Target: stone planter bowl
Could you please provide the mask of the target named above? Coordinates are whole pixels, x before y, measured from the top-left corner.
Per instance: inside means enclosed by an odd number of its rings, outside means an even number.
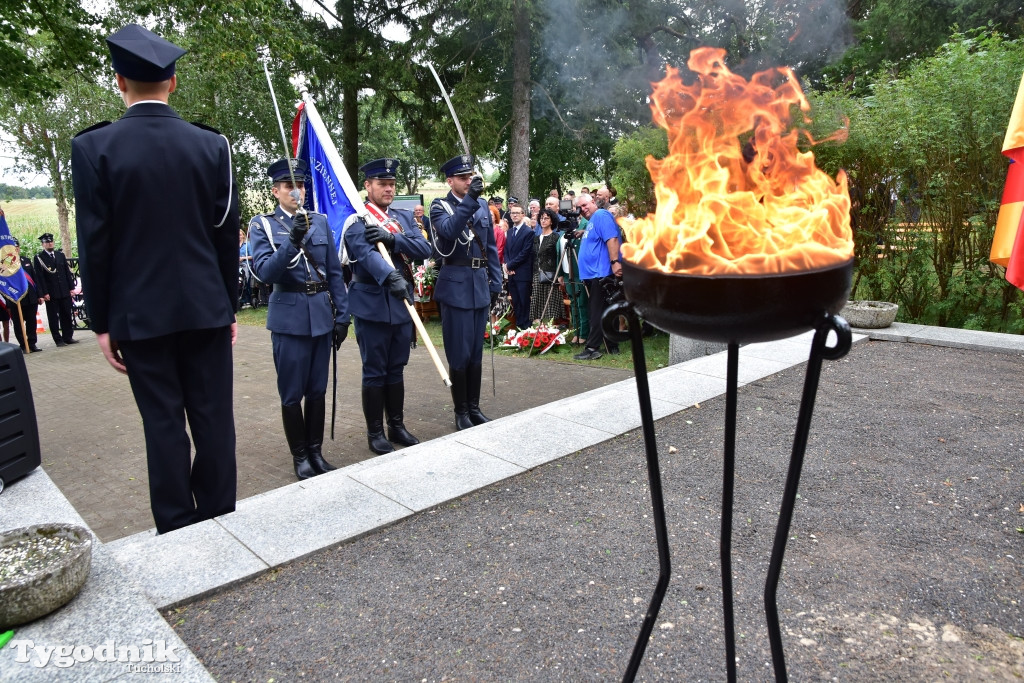
[[[46,615],[67,603],[81,590],[89,574],[91,565],[92,537],[88,530],[82,527],[68,524],[49,523],[0,532],[0,632]]]
[[[895,320],[898,310],[898,304],[886,302],[859,300],[852,300],[847,303],[839,314],[848,321],[851,327],[867,329],[876,329],[889,327]]]

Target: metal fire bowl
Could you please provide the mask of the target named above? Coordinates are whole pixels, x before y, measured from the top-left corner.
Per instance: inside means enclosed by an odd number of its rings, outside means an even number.
[[[851,287],[853,264],[852,260],[831,267],[780,274],[708,276],[677,274],[643,268],[623,260],[623,282],[626,298],[644,319],[662,330],[689,338],[722,343],[746,343],[768,341],[785,338],[816,328],[827,314],[837,314],[846,303]]]

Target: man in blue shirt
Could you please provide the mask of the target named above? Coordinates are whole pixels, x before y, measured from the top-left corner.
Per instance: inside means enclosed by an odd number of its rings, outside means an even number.
[[[600,195],[601,189],[596,200],[588,194],[581,195],[578,202],[578,208],[588,222],[580,243],[578,256],[580,277],[589,293],[589,313],[590,327],[584,351],[573,357],[578,360],[594,360],[603,356],[599,349],[606,343],[608,352],[613,355],[619,353],[618,343],[604,338],[601,322],[602,314],[609,304],[602,283],[606,278],[622,276],[622,266],[620,262],[620,232],[613,216],[606,208],[608,199]]]

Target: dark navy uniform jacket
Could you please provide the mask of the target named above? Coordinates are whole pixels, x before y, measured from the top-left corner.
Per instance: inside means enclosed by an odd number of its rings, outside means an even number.
[[[51,254],[42,249],[35,257],[34,264],[38,266],[35,270],[38,274],[37,286],[42,296],[50,295],[51,299],[61,299],[71,297],[70,291],[74,288],[74,276],[69,263],[62,251],[56,250]]]
[[[411,317],[403,302],[389,293],[381,284],[393,269],[385,262],[376,245],[369,244],[365,238],[365,223],[357,218],[345,231],[344,241],[353,277],[349,291],[350,314],[357,318],[396,325],[411,322]],[[395,234],[395,247],[392,251],[392,259],[397,269],[405,275],[400,254],[404,254],[411,260],[424,260],[430,256],[431,250],[429,243],[425,240],[410,211],[398,209],[390,209],[387,214],[401,225],[403,232]],[[412,299],[412,283],[409,282],[408,290]]]
[[[275,287],[269,298],[266,328],[273,332],[292,335],[316,337],[333,331],[335,322],[349,322],[348,299],[339,258],[334,248],[334,239],[324,214],[310,213],[311,226],[303,241],[316,262],[324,281],[328,283],[328,290],[309,295],[301,291],[284,291]],[[255,216],[250,222],[248,235],[251,247],[253,272],[263,283],[278,284],[297,289],[309,283],[315,285],[321,282],[314,271],[314,267],[290,241],[292,219],[278,206],[273,213]],[[336,310],[332,311],[331,302],[332,298]]]
[[[430,209],[430,218],[436,249],[444,264],[440,269],[435,285],[435,299],[440,303],[457,308],[469,309],[490,308],[490,293],[501,293],[502,277],[490,212],[485,201],[481,199],[473,200],[467,194],[461,202],[450,191],[445,198],[433,200]],[[486,267],[471,268],[471,258],[487,257]],[[469,229],[475,233],[477,239],[467,238]],[[441,202],[446,203],[452,210],[451,216]]]
[[[514,271],[514,275],[510,272],[509,278],[516,281],[531,282],[533,274],[533,264],[535,259],[534,248],[534,231],[528,223],[524,222],[516,231],[516,226],[511,226],[506,233],[505,262],[507,270]]]
[[[228,141],[216,132],[183,121],[170,106],[156,101],[132,105],[118,121],[85,130],[71,141],[80,271],[91,328],[98,333],[109,333],[114,340],[141,340],[183,331],[221,327],[233,324],[238,282],[238,201]]]

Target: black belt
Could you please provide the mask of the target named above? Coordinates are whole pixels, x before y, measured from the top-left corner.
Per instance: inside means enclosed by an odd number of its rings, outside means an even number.
[[[307,282],[300,284],[290,284],[275,283],[272,289],[276,292],[282,292],[303,293],[308,295],[312,295],[323,292],[328,291],[328,285],[323,282]]]
[[[459,266],[465,266],[474,269],[478,269],[486,266],[488,260],[484,257],[477,258],[459,257],[444,257],[444,265]]]
[[[363,284],[379,286],[379,284],[371,277],[360,274],[353,272],[352,275],[351,281]]]

